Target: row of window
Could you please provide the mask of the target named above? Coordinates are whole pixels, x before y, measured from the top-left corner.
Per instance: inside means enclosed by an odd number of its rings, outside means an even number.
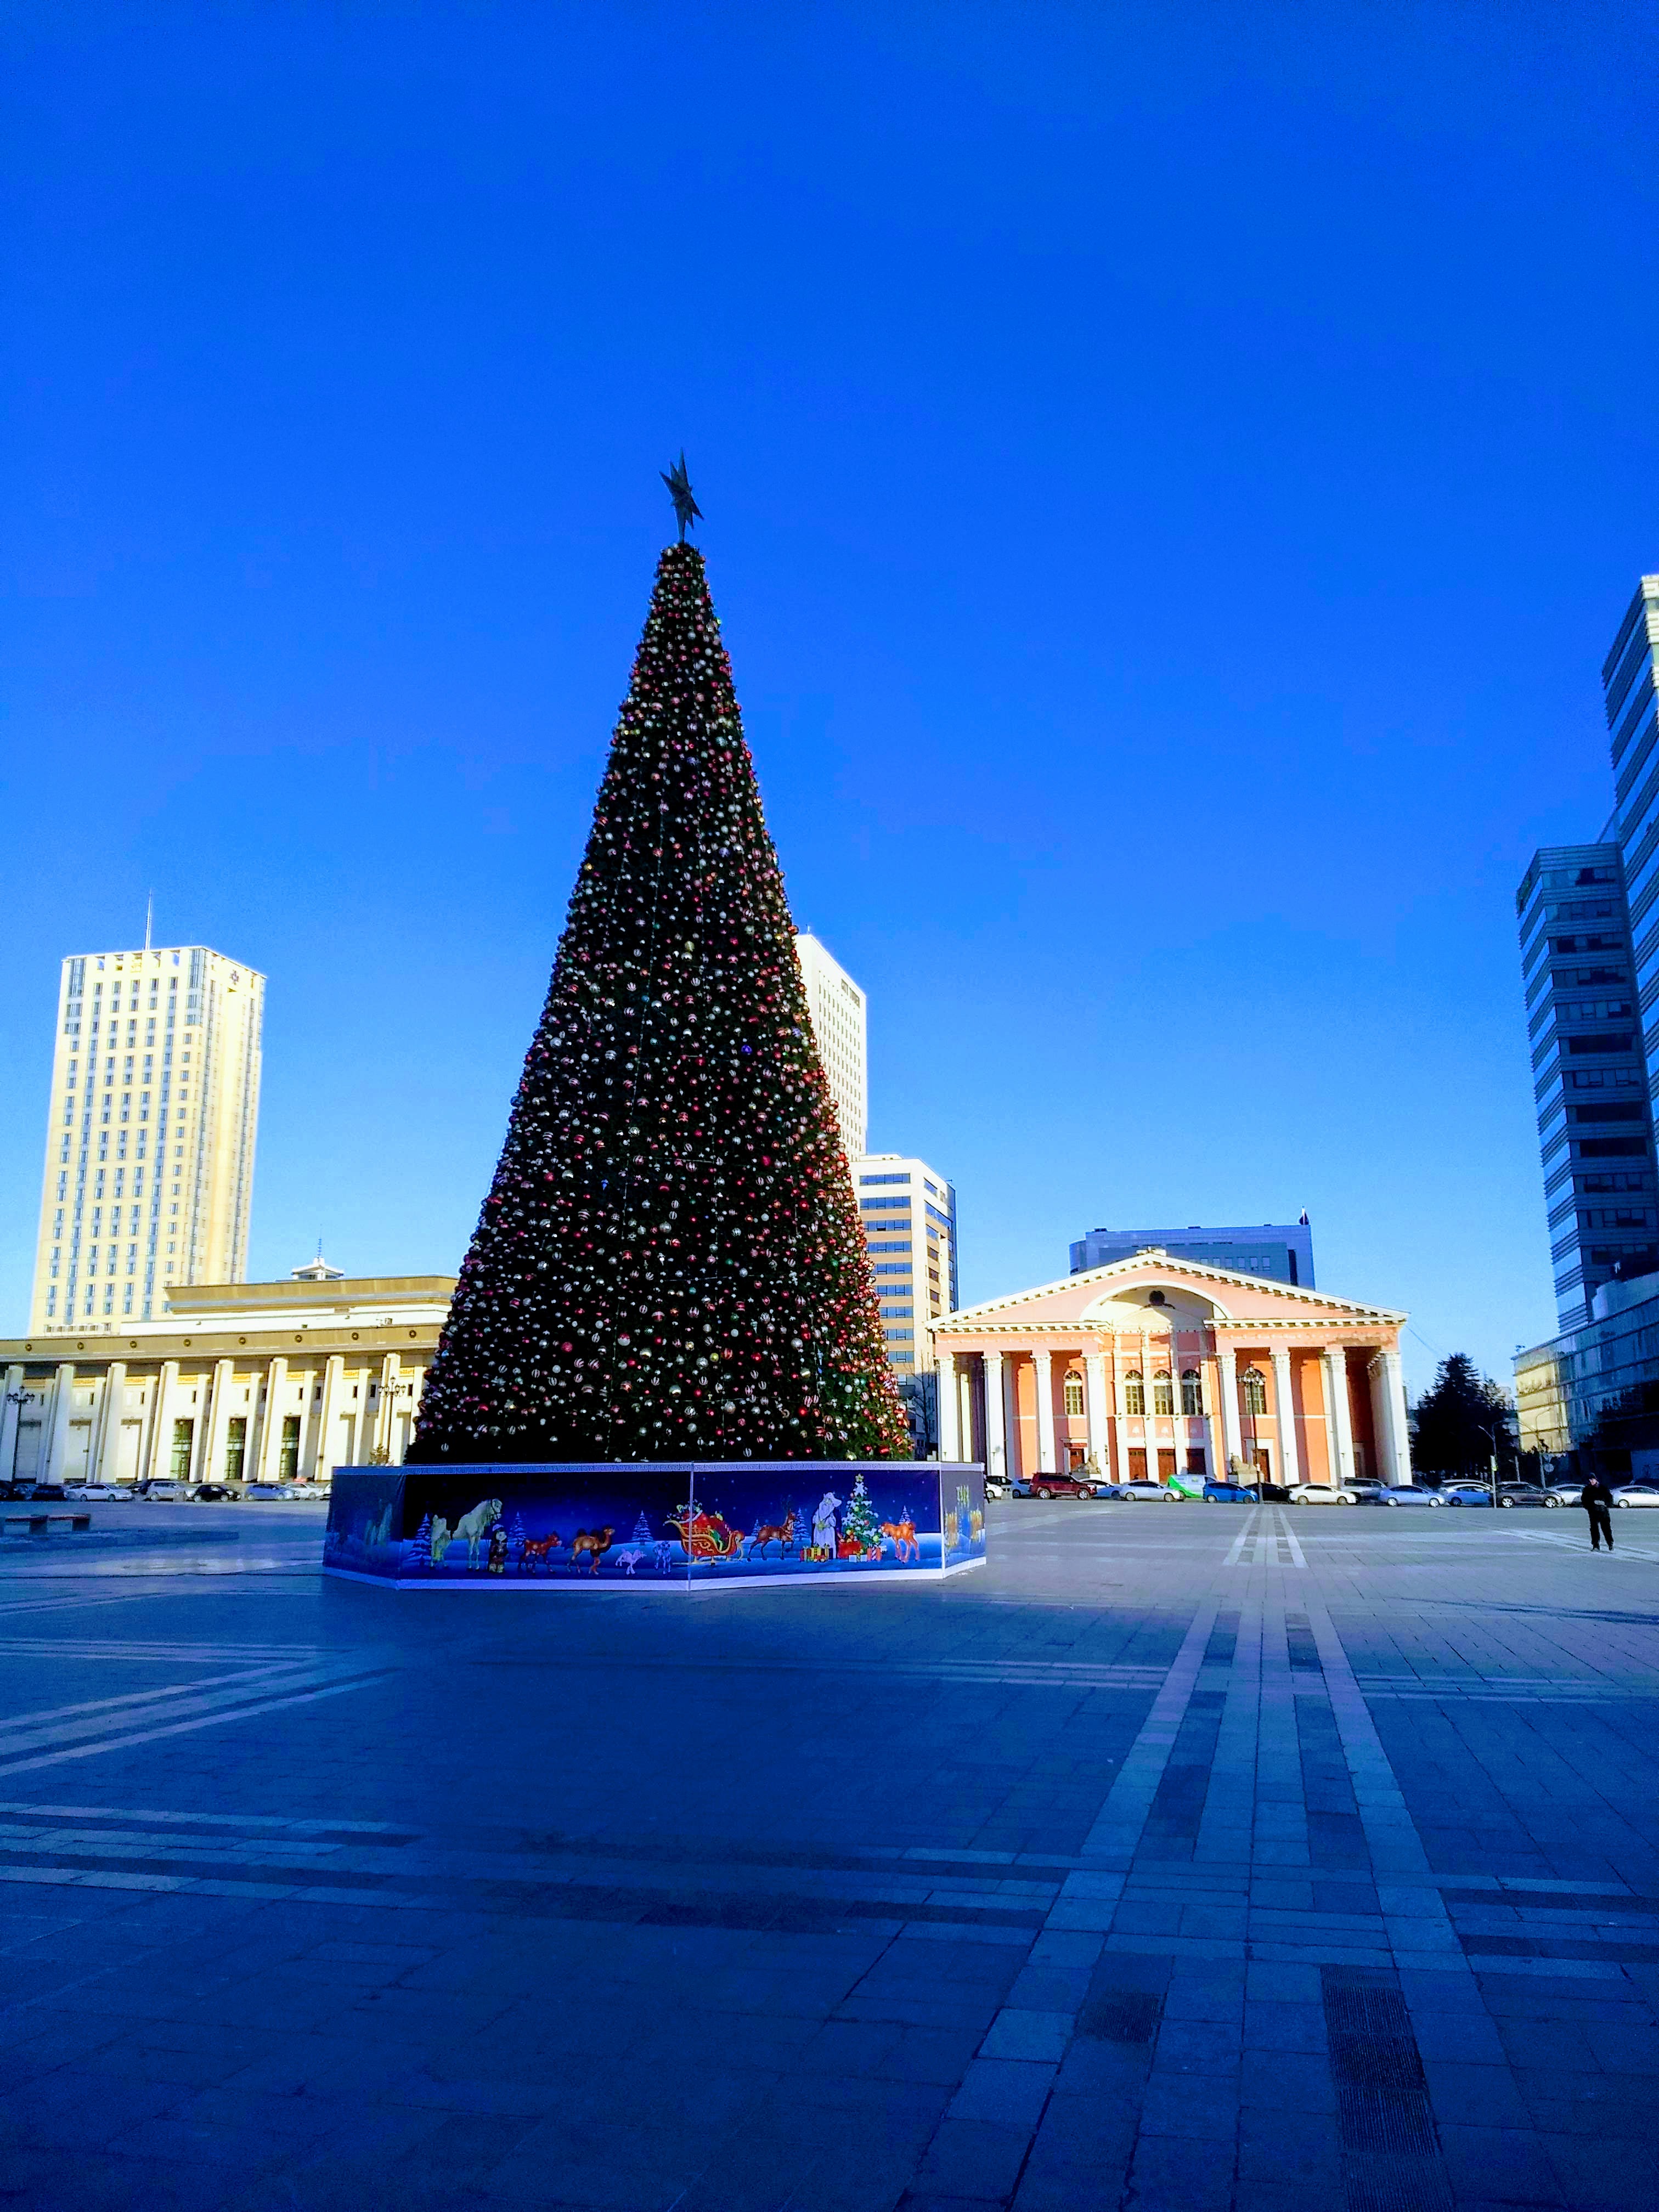
[[[1240,1371],[1238,1378],[1243,1409],[1249,1413],[1265,1414],[1268,1409],[1266,1377],[1261,1370],[1251,1364]],[[1201,1373],[1196,1369],[1183,1370],[1180,1378],[1181,1411],[1184,1417],[1202,1417],[1204,1411]],[[1129,1370],[1124,1377],[1125,1413],[1144,1417],[1147,1411],[1146,1377],[1140,1370]],[[1174,1378],[1169,1370],[1158,1370],[1152,1375],[1152,1414],[1171,1416],[1175,1409]],[[1082,1416],[1085,1410],[1085,1377],[1073,1369],[1063,1379],[1063,1407],[1066,1416]]]

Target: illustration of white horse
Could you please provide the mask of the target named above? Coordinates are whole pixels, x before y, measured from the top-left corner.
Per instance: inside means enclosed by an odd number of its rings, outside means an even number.
[[[824,1494],[812,1516],[812,1543],[815,1549],[828,1550],[833,1556],[836,1543],[836,1512],[844,1501],[831,1491]]]
[[[465,1540],[468,1549],[468,1571],[475,1571],[477,1565],[480,1544],[501,1515],[501,1501],[498,1498],[491,1498],[481,1502],[457,1522],[452,1540]]]
[[[434,1568],[441,1565],[446,1551],[453,1539],[453,1534],[446,1519],[441,1516],[434,1516],[430,1537],[431,1560]]]

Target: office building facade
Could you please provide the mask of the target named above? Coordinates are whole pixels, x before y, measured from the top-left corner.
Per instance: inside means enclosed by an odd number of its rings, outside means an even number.
[[[1316,1286],[1310,1226],[1305,1212],[1296,1224],[1227,1227],[1191,1225],[1185,1229],[1092,1230],[1069,1247],[1071,1273],[1079,1274],[1152,1249],[1255,1277],[1308,1289]]]
[[[201,945],[74,955],[62,963],[30,1332],[36,1335],[153,1319],[163,1311],[170,1291],[190,1284],[240,1281],[246,1271],[261,1066],[264,977],[244,964]]]
[[[1644,1067],[1650,1099],[1659,1098],[1659,680],[1655,673],[1659,650],[1659,575],[1643,576],[1602,667],[1602,684],[1615,791],[1614,825],[1620,852],[1633,955],[1636,995],[1645,1041]]]
[[[865,994],[814,936],[800,933],[795,939],[815,1038],[835,1105],[844,1148],[850,1160],[863,1153],[867,1141],[868,1108],[866,1000]]]
[[[1622,857],[1618,843],[1540,849],[1516,893],[1529,1040],[1559,1324],[1563,1332],[1579,1328],[1589,1320],[1595,1292],[1605,1282],[1649,1273],[1659,1266],[1653,1127]]]
[[[453,1292],[453,1277],[349,1279],[315,1262],[283,1281],[179,1287],[159,1313],[137,1327],[46,1332],[0,1343],[5,1398],[0,1403],[0,1480],[103,1480],[129,1485],[150,1478],[237,1482],[307,1479],[337,1465],[401,1462],[410,1442],[422,1389]]]
[[[1659,575],[1643,576],[1601,670],[1616,804],[1595,844],[1540,849],[1522,879],[1516,899],[1560,1335],[1516,1355],[1516,1401],[1522,1449],[1614,1473],[1659,1464],[1659,1170],[1656,1170],[1655,1101],[1659,1096]]]
[[[853,1180],[876,1285],[890,1363],[900,1379],[931,1370],[927,1331],[930,1324],[957,1307],[957,1290],[955,1195],[952,1185],[923,1160],[890,1153],[866,1154],[851,1162]]]

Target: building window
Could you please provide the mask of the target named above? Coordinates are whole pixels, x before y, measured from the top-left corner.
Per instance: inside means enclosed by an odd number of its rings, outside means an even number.
[[[1201,1379],[1200,1370],[1194,1369],[1183,1371],[1182,1376],[1182,1412],[1184,1416],[1201,1416],[1204,1410],[1202,1398]]]
[[[1157,1370],[1154,1378],[1154,1413],[1159,1415],[1169,1415],[1174,1413],[1172,1379],[1169,1370]]]
[[[1064,1380],[1063,1393],[1064,1411],[1067,1417],[1079,1417],[1085,1413],[1085,1383],[1081,1375],[1073,1371],[1066,1374]]]
[[[1125,1398],[1126,1412],[1131,1415],[1144,1415],[1146,1411],[1144,1379],[1140,1370],[1128,1370],[1125,1379]]]
[[[1265,1414],[1267,1411],[1267,1392],[1265,1378],[1261,1371],[1253,1364],[1243,1370],[1240,1378],[1243,1410],[1248,1413],[1255,1415]]]

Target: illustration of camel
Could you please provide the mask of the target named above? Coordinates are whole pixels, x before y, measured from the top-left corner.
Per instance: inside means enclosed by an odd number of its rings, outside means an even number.
[[[453,1532],[453,1541],[465,1540],[468,1547],[467,1571],[477,1571],[480,1546],[494,1522],[500,1518],[502,1502],[498,1498],[489,1498],[481,1502],[458,1521]]]
[[[638,1565],[644,1559],[646,1553],[643,1547],[635,1545],[617,1551],[613,1558],[613,1565],[624,1566],[628,1576],[633,1576]]]
[[[897,1523],[880,1523],[881,1536],[893,1544],[896,1558],[902,1562],[908,1552],[913,1559],[919,1560],[920,1553],[914,1522],[908,1519]]]
[[[584,1554],[588,1557],[590,1575],[595,1573],[602,1554],[610,1548],[615,1533],[613,1526],[592,1531],[578,1530],[571,1541],[571,1564],[574,1569],[578,1567]]]
[[[544,1571],[550,1565],[550,1553],[562,1546],[562,1539],[556,1530],[541,1539],[526,1539],[520,1547],[520,1571],[529,1572],[535,1562],[539,1561]]]

